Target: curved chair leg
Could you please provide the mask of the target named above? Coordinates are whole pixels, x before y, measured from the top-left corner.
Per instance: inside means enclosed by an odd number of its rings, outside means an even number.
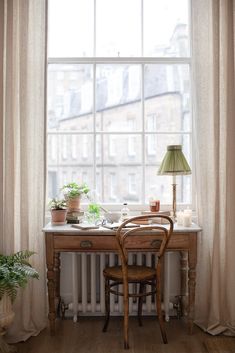
[[[168,343],[165,328],[165,326],[162,313],[161,304],[161,294],[160,290],[157,290],[156,297],[156,301],[157,311],[159,322],[161,333],[164,344],[166,344]]]
[[[105,319],[105,323],[103,328],[103,332],[106,332],[108,327],[110,315],[110,298],[109,285],[109,281],[106,277],[105,279],[105,312],[106,310],[105,317],[106,315]]]
[[[129,349],[129,333],[128,335],[129,327],[129,302],[128,285],[127,281],[126,279],[126,283],[124,279],[123,287],[124,291],[123,301],[124,303],[124,349]]]
[[[142,326],[142,309],[143,301],[143,297],[142,293],[143,294],[145,289],[145,285],[144,283],[140,283],[139,292],[140,298],[139,296],[138,305],[138,318],[139,326]]]

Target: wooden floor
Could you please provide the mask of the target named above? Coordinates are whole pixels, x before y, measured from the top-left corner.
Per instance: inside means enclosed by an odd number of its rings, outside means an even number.
[[[50,336],[48,328],[44,330],[36,337],[32,337],[26,342],[17,344],[18,353],[106,353],[118,353],[122,352],[135,353],[205,353],[207,352],[203,343],[209,335],[202,332],[199,328],[195,326],[193,335],[188,335],[185,323],[176,319],[172,319],[166,324],[168,341],[167,346],[162,343],[159,326],[156,318],[143,318],[143,327],[139,327],[136,318],[130,318],[130,347],[129,351],[123,349],[122,318],[111,318],[107,333],[102,332],[103,318],[88,318],[80,317],[78,323],[74,323],[69,319],[57,321],[56,334],[54,337]]]

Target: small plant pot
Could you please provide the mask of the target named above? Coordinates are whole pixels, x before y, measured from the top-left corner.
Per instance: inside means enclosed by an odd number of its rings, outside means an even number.
[[[66,223],[67,209],[57,210],[53,209],[55,210],[51,210],[51,221],[53,225],[62,225]]]
[[[80,211],[81,197],[82,196],[79,196],[75,197],[69,197],[67,200],[68,212],[78,212]]]

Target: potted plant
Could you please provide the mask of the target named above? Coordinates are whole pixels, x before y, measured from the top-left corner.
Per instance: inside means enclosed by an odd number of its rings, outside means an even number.
[[[27,259],[35,253],[30,251],[26,250],[25,251],[21,251],[11,255],[6,255],[0,254],[0,338],[2,334],[4,334],[6,330],[12,322],[14,317],[14,313],[12,309],[12,304],[16,297],[18,288],[22,287],[23,289],[27,283],[29,278],[34,278],[38,279],[39,275],[37,271],[32,267]],[[0,352],[7,352],[14,351],[14,347],[9,347],[1,338],[0,341]]]
[[[50,208],[51,212],[51,220],[52,224],[57,225],[61,225],[66,223],[67,208],[67,204],[65,199],[59,199],[53,198],[49,203]]]
[[[64,193],[67,203],[68,207],[68,211],[71,212],[76,211],[74,212],[79,212],[80,210],[81,196],[83,195],[87,195],[89,191],[88,185],[84,183],[80,184],[79,184],[75,182],[71,182],[63,186],[62,189]]]
[[[101,207],[96,203],[90,203],[88,206],[88,212],[87,217],[89,222],[92,223],[96,223],[96,221],[98,221],[100,217]]]

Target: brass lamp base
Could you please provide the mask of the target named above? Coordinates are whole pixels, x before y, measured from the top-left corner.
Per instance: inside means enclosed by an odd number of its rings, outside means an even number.
[[[173,221],[176,222],[176,183],[174,183],[172,184],[173,190],[173,203],[172,207],[173,211]]]

